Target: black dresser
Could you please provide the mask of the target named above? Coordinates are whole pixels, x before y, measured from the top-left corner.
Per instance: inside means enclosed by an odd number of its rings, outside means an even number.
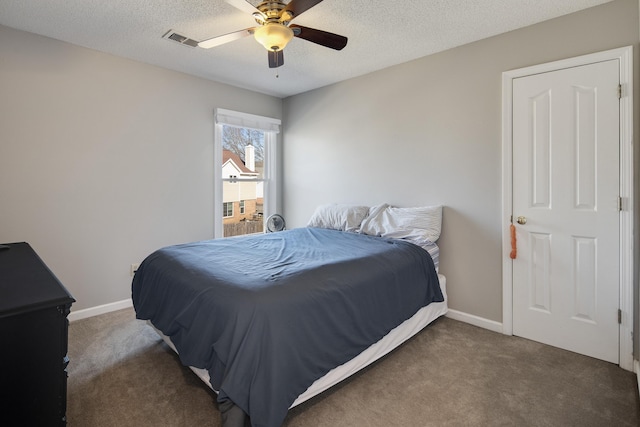
[[[0,245],[0,426],[66,426],[67,363],[68,315],[74,299],[29,245],[23,242]]]

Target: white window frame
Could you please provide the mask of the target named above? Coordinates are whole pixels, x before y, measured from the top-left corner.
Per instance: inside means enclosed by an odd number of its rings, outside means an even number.
[[[263,219],[266,220],[271,214],[276,213],[279,199],[278,190],[279,168],[277,163],[279,146],[277,141],[282,120],[219,108],[216,108],[214,114],[215,127],[214,144],[214,238],[224,237],[223,223],[222,164],[222,137],[224,125],[259,130],[264,132],[264,144],[265,168],[263,173],[264,191],[265,196],[264,203],[264,212]]]
[[[223,202],[223,207],[222,212],[223,218],[229,218],[234,216],[234,212],[233,202]],[[231,206],[231,210],[230,208],[231,213],[230,215],[226,215],[227,211],[226,213],[224,207],[225,204]]]

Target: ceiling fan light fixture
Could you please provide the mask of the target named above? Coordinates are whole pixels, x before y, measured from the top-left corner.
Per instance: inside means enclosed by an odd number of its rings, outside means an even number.
[[[294,34],[292,29],[280,23],[275,22],[271,22],[255,29],[254,34],[254,38],[269,51],[282,51],[289,41],[293,38]]]

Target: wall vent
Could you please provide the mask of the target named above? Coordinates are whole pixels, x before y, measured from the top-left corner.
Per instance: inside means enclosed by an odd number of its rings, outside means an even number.
[[[163,35],[163,38],[171,40],[190,47],[195,47],[198,45],[198,41],[189,38],[178,33],[173,30],[169,30],[166,34]]]

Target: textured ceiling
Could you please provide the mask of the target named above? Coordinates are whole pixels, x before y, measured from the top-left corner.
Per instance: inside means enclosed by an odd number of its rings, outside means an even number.
[[[0,24],[120,56],[280,97],[286,97],[451,48],[607,2],[613,0],[406,0],[402,1],[352,0],[325,0],[299,16],[294,23],[347,36],[349,40],[343,51],[335,51],[294,37],[284,51],[285,65],[277,69],[268,69],[266,50],[250,37],[211,49],[191,48],[161,37],[170,29],[196,40],[201,40],[257,25],[252,17],[222,0],[0,0]],[[251,0],[250,4],[257,5],[259,1]]]

